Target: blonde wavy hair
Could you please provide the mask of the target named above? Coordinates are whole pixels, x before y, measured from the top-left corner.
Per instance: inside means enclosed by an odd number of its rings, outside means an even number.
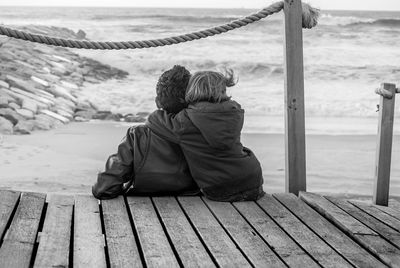
[[[225,69],[224,73],[212,71],[200,71],[193,74],[190,79],[188,85],[186,92],[185,100],[187,104],[194,103],[204,101],[215,103],[220,103],[224,101],[231,99],[226,93],[226,88],[233,86],[237,83],[237,80],[232,69]]]

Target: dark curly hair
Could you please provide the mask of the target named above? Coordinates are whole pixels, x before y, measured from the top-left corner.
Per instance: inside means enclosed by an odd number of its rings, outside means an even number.
[[[191,75],[189,71],[184,67],[179,65],[175,65],[172,69],[165,71],[160,77],[156,86],[156,101],[157,107],[161,108],[165,110],[170,113],[177,113],[183,109],[187,107],[185,100],[186,89]]]

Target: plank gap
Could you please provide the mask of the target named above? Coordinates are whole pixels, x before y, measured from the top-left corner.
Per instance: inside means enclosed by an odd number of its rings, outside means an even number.
[[[187,219],[189,223],[192,228],[208,254],[215,265],[217,267],[219,267],[217,260],[215,258],[206,244],[203,240],[200,234],[194,225],[194,224],[185,210],[177,197],[175,197],[176,200],[183,213]]]
[[[251,261],[248,256],[244,253],[240,246],[239,246],[235,240],[231,235],[229,232],[218,218],[216,214],[214,212],[209,206],[203,199],[205,197],[201,196],[203,197],[200,197],[202,201],[213,216],[217,221],[222,228],[240,252],[252,267],[256,267],[255,266]],[[231,205],[233,204],[231,203],[230,203]]]
[[[400,249],[400,246],[388,238],[386,234],[382,234],[384,231],[379,228],[376,227],[374,223],[367,219],[367,221],[362,223],[366,226],[372,230],[377,233],[377,237],[379,237],[387,242],[396,248]],[[383,223],[378,219],[361,209],[357,206],[347,200],[343,200],[343,201],[348,203],[348,205],[355,208],[361,215],[365,214],[367,218],[369,217],[385,226],[391,230],[395,232],[398,232],[384,223]],[[355,215],[353,215],[345,210],[345,209],[338,205],[329,198],[326,198],[327,200],[347,213],[352,217],[361,222]],[[354,235],[361,236],[371,236],[368,234],[361,234],[357,233]]]
[[[316,263],[320,266],[322,267],[322,266],[318,260],[303,247],[298,243],[296,239],[289,234],[270,214],[268,214],[266,210],[257,202],[255,202],[258,207],[266,214],[270,217],[273,222],[287,235],[296,245],[300,248]]]
[[[143,268],[147,268],[147,263],[146,263],[144,254],[141,243],[140,242],[136,227],[128,204],[126,196],[123,196],[123,197],[127,211],[129,220],[131,224],[131,226],[137,247],[141,261],[143,265]]]
[[[274,253],[282,262],[283,263],[288,267],[290,266],[283,260],[283,259],[276,251],[274,247],[269,244],[264,238],[256,229],[250,222],[239,210],[235,205],[233,202],[232,205],[234,208],[240,215],[248,224],[253,230],[252,232],[255,236],[256,235],[261,238],[262,241],[268,245],[268,246]]]
[[[155,205],[154,201],[152,197],[150,197],[151,202],[154,208],[158,219],[160,223],[168,241],[175,256],[178,263],[180,267],[184,267],[184,266],[180,257],[175,247],[164,223],[156,205]]]
[[[38,231],[36,235],[32,253],[29,267],[33,267],[36,257],[39,245],[38,237],[41,232],[42,232],[46,215],[48,206],[48,204],[46,201],[43,206],[41,217],[39,222]]]
[[[18,207],[20,203],[21,195],[21,193],[20,193],[17,200],[15,205],[6,224],[3,234],[0,238],[0,247],[1,247],[3,243],[3,239],[5,238],[6,234],[7,233],[9,229],[16,212]]]
[[[106,263],[107,268],[111,268],[110,261],[108,250],[106,234],[105,229],[104,218],[102,205],[100,201],[98,201],[99,210],[101,225],[102,232],[104,239],[104,248]]]
[[[324,237],[314,230],[313,226],[312,226],[306,223],[308,222],[303,221],[301,217],[297,215],[295,211],[292,211],[292,209],[282,201],[274,194],[272,196],[288,210],[303,224],[309,228],[312,232],[329,246],[340,256],[353,266],[357,267],[352,261],[352,260],[347,257],[338,250],[328,241]],[[334,226],[340,231],[340,229],[332,222],[316,211],[310,206],[299,198],[297,197],[299,201],[304,203],[304,205],[315,211],[319,215],[325,219]],[[346,233],[342,232],[345,236],[349,238],[355,243],[358,245],[360,245],[353,237]],[[365,249],[368,253],[372,253],[370,251],[365,248],[365,247],[361,246],[361,248]]]
[[[73,268],[73,261],[74,243],[74,231],[75,213],[75,205],[73,205],[72,208],[72,215],[71,222],[70,237],[69,254],[69,268]]]
[[[378,233],[375,235],[368,234],[362,233],[358,233],[352,234],[350,230],[348,230],[344,227],[339,225],[335,225],[340,229],[346,234],[351,236],[354,235],[354,240],[358,243],[363,247],[371,254],[386,265],[391,266],[391,262],[390,258],[386,258],[386,256],[382,256],[381,252],[375,248],[375,246],[365,241],[360,237],[365,237],[367,240],[372,237],[382,239],[382,241],[387,242],[384,238],[383,236]],[[339,205],[334,202],[329,196],[323,196],[322,198],[326,199],[327,200],[336,207],[343,211],[358,221],[360,221],[358,219]],[[389,241],[389,245],[394,247],[396,249],[398,248]],[[370,228],[367,224],[363,223],[363,224],[369,228]],[[349,203],[350,206],[352,204],[347,201],[347,200],[343,200]]]

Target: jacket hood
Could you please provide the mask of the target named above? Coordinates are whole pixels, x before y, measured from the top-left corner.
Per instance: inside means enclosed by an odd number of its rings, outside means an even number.
[[[243,127],[244,111],[237,102],[230,100],[220,103],[201,102],[189,105],[187,112],[188,115],[193,124],[199,129],[204,138],[211,147],[220,150],[229,150],[237,140],[238,142],[240,138],[240,133]]]

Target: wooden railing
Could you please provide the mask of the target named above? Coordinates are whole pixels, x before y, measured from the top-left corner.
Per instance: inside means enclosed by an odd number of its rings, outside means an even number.
[[[285,173],[286,181],[285,187],[286,191],[298,195],[299,191],[306,191],[306,164],[305,141],[305,124],[304,91],[303,56],[302,27],[302,11],[301,0],[284,0],[284,68],[285,102],[285,163],[286,169]],[[396,88],[394,84],[382,83],[381,91],[387,94],[381,94],[380,101],[379,115],[378,138],[376,157],[376,166],[373,196],[373,203],[381,205],[388,205],[393,130],[394,111]]]
[[[376,155],[376,160],[374,184],[373,199],[373,203],[379,205],[388,205],[390,182],[391,155],[392,151],[393,129],[394,118],[395,96],[397,91],[395,84],[384,83],[376,92],[380,95],[379,114],[378,133],[378,137]]]
[[[285,111],[285,167],[286,191],[298,195],[299,191],[306,191],[306,168],[305,133],[304,87],[303,60],[302,22],[302,9],[301,0],[284,0],[284,9],[284,63]]]

